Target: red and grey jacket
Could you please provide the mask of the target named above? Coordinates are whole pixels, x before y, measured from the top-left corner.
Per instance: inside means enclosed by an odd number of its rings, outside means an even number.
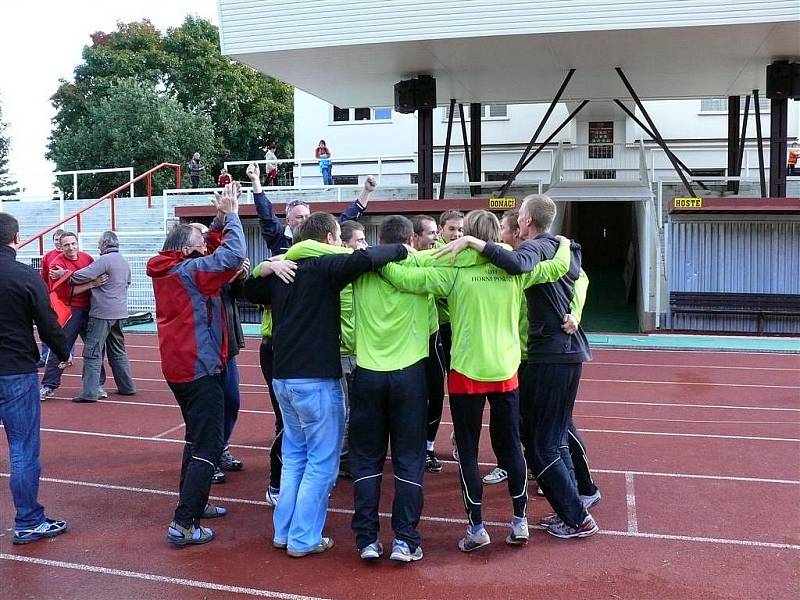
[[[184,257],[180,251],[162,251],[147,262],[147,274],[152,278],[156,307],[156,313],[162,369],[166,381],[173,383],[185,383],[220,372],[226,364],[228,351],[226,314],[220,296],[220,289],[231,280],[241,266],[246,256],[246,244],[238,214],[228,213],[225,220],[222,245],[209,255],[200,257]]]

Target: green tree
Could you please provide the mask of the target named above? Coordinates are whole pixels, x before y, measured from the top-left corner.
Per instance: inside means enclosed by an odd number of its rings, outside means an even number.
[[[86,164],[69,162],[61,151],[63,137],[73,135],[76,129],[86,125],[89,105],[98,98],[106,98],[120,79],[134,79],[147,85],[160,94],[172,97],[189,111],[208,117],[213,125],[215,163],[204,156],[209,176],[215,174],[224,159],[243,160],[263,156],[263,148],[272,140],[277,144],[279,156],[292,156],[293,123],[291,87],[221,55],[218,30],[210,21],[189,16],[180,27],[168,29],[164,35],[147,20],[126,24],[118,23],[116,32],[97,32],[91,35],[92,44],[84,48],[81,64],[76,67],[74,82],[62,81],[52,100],[57,111],[48,154],[60,169],[88,168]],[[104,166],[112,166],[112,160],[104,160]],[[108,189],[96,189],[98,194]],[[182,159],[188,161],[190,153]]]
[[[186,157],[198,151],[207,163],[214,163],[220,157],[210,117],[189,111],[174,97],[157,93],[151,85],[131,79],[121,79],[108,87],[104,97],[94,97],[84,106],[84,113],[70,130],[52,141],[50,151],[60,164],[80,165],[84,168],[101,168],[111,166],[132,166],[137,174],[163,162],[173,162],[182,165],[185,173]],[[90,184],[97,188],[97,196],[106,193],[124,181],[111,174],[99,174],[81,188],[81,195],[85,197]],[[174,186],[173,174],[164,171],[155,178],[157,191],[164,185]],[[70,184],[65,181],[62,189],[71,190]],[[139,194],[145,189],[142,181]]]
[[[0,105],[0,197],[16,195],[19,191],[16,181],[12,180],[9,175],[8,166],[8,156],[10,148],[10,138],[4,134],[7,126],[2,117],[2,105]]]

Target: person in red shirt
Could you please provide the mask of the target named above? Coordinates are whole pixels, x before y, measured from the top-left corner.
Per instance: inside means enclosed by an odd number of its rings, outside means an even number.
[[[79,251],[77,235],[71,232],[64,232],[60,238],[61,252],[50,261],[48,287],[51,292],[55,291],[58,298],[71,309],[71,317],[63,327],[68,347],[72,347],[79,335],[84,340],[88,321],[90,302],[90,290],[104,283],[103,277],[82,285],[73,285],[68,281],[71,274],[91,264],[94,260],[90,255]],[[52,396],[55,390],[60,386],[62,371],[59,367],[59,359],[51,354],[47,359],[40,389],[40,399],[44,400]],[[101,368],[100,385],[105,382],[105,371]],[[108,397],[101,388],[100,398]]]
[[[53,259],[61,253],[60,240],[64,230],[59,228],[53,233],[52,237],[54,248],[47,252],[41,259],[41,275],[49,290],[49,266]],[[47,358],[49,353],[49,349],[43,341],[41,347],[40,359],[37,363],[37,368],[41,368],[45,366]]]
[[[231,176],[224,167],[220,172],[217,183],[218,187],[223,187],[232,182]]]

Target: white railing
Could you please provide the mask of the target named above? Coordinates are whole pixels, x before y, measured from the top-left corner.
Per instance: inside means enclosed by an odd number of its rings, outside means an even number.
[[[560,156],[561,164],[559,181],[603,180],[639,180],[641,162],[639,145],[615,144],[560,144]]]
[[[689,148],[671,147],[670,150],[679,158],[685,162],[690,169],[718,169],[727,177],[727,148],[723,146],[710,146],[703,148]],[[674,172],[672,164],[664,151],[659,147],[650,147],[650,162],[651,180],[656,181],[656,170],[666,170]],[[745,148],[742,167],[742,177],[758,177],[759,162],[757,148]],[[765,142],[764,151],[764,160],[765,170],[768,179],[769,165],[769,145]],[[697,180],[711,180],[711,178],[698,177]],[[709,158],[696,158],[704,153]]]
[[[78,189],[78,176],[81,175],[118,172],[128,172],[131,183],[129,189],[130,197],[134,197],[134,186],[133,182],[134,176],[134,167],[123,167],[119,168],[86,169],[80,170],[57,171],[52,174],[55,176],[67,176],[72,175],[73,179],[73,200],[79,200]]]

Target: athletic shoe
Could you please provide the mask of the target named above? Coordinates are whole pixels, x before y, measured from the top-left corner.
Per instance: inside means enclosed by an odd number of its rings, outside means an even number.
[[[272,544],[274,548],[281,550],[286,550],[288,545],[287,542],[280,541],[276,540],[273,539]]]
[[[226,482],[226,476],[224,472],[218,467],[216,467],[211,479],[211,484],[220,484]]]
[[[45,367],[46,363],[46,359],[43,357],[41,357],[37,362],[36,367],[37,365],[37,369],[39,369]]]
[[[580,498],[583,505],[586,510],[587,510],[596,504],[601,500],[602,496],[598,488],[593,495],[581,495]]]
[[[206,519],[223,517],[227,513],[226,509],[222,507],[216,506],[210,503],[207,503],[204,509],[201,517]]]
[[[177,546],[196,545],[208,543],[214,539],[214,533],[210,528],[204,527],[192,526],[186,529],[173,521],[169,526],[166,538],[168,542]]]
[[[559,538],[565,539],[589,537],[597,533],[599,528],[592,516],[589,513],[581,525],[577,528],[572,527],[563,522],[549,526],[546,531],[552,535]]]
[[[423,557],[421,546],[418,546],[414,552],[412,553],[406,542],[395,539],[393,542],[392,551],[389,559],[402,562],[411,562],[421,560]]]
[[[455,441],[454,432],[450,434],[450,439],[452,447],[452,453],[453,459],[457,462],[459,462],[459,455],[457,447]]]
[[[226,471],[236,471],[241,470],[243,466],[243,462],[233,456],[230,452],[228,447],[225,447],[221,455],[219,463],[220,468]]]
[[[71,399],[72,402],[79,403],[94,403],[98,401],[98,399],[94,398],[88,398],[80,396],[76,396]]]
[[[54,396],[55,390],[47,386],[40,387],[40,400],[43,401]]]
[[[487,531],[483,527],[476,533],[472,534],[468,525],[466,531],[466,536],[459,541],[458,544],[459,549],[464,552],[471,552],[489,544],[491,541]]]
[[[295,551],[287,548],[287,554],[292,557],[297,558],[303,557],[312,554],[322,553],[328,550],[334,546],[334,539],[327,537],[322,537],[320,543],[312,549],[307,551]]]
[[[536,479],[535,478],[531,470],[529,468],[527,472],[527,477],[528,481],[532,481]]]
[[[361,559],[369,561],[379,559],[383,554],[384,550],[382,544],[377,541],[366,546],[360,550],[360,555]]]
[[[510,533],[506,539],[506,543],[512,545],[523,545],[527,544],[529,537],[529,529],[527,519],[525,519],[520,522],[515,524],[512,520]]]
[[[553,513],[541,519],[538,523],[539,527],[548,528],[553,525],[556,525],[562,523],[562,519],[555,513]]]
[[[483,483],[488,485],[492,485],[500,483],[504,481],[509,477],[507,471],[497,466],[490,473],[483,477]]]
[[[31,529],[14,530],[13,544],[18,545],[26,544],[38,541],[42,539],[51,538],[61,534],[67,530],[68,526],[67,521],[46,518],[39,526]]]
[[[431,473],[436,473],[441,472],[443,467],[436,454],[434,450],[430,450],[426,452],[426,459],[425,470]]]
[[[544,497],[545,495],[541,487],[539,486],[537,486],[536,495],[539,496]]]
[[[107,399],[108,397],[108,393],[101,387],[99,388],[98,397],[100,399]]]
[[[280,490],[269,485],[265,494],[265,500],[267,505],[273,507],[277,505],[279,498]]]

